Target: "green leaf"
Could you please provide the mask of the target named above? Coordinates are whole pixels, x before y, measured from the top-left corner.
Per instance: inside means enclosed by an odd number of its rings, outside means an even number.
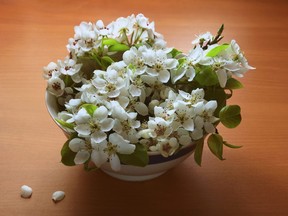
[[[57,122],[58,123],[63,127],[66,128],[73,130],[74,130],[74,124],[70,123],[68,123],[60,119],[55,119]]]
[[[132,165],[137,166],[144,167],[148,164],[149,160],[149,159],[146,148],[142,145],[140,144],[136,144],[136,148],[134,152],[131,154],[120,154],[118,153],[119,158],[122,163],[128,165]]]
[[[241,113],[241,108],[237,105],[229,105],[231,106],[226,106],[222,108],[219,114],[220,120],[222,124],[228,128],[234,128],[238,126],[241,122],[241,116],[240,111]]]
[[[105,45],[113,45],[120,44],[120,42],[114,39],[110,38],[105,38],[103,39],[102,40],[102,44]]]
[[[83,107],[91,117],[92,117],[94,113],[97,108],[97,106],[92,104],[84,104],[80,106]]]
[[[65,142],[61,150],[61,157],[62,155],[61,161],[64,165],[69,166],[74,166],[75,164],[74,159],[76,155],[76,153],[72,151],[69,147],[69,143],[72,139],[76,137],[76,134],[72,134],[69,139]]]
[[[107,49],[111,52],[114,52],[123,51],[123,52],[130,49],[130,47],[124,44],[116,44],[111,46]]]
[[[208,146],[210,150],[215,156],[221,160],[224,160],[222,156],[223,154],[223,140],[222,136],[221,136],[218,134],[211,134],[208,139],[208,141],[207,139]]]
[[[196,163],[200,166],[201,166],[202,160],[202,156],[204,143],[204,139],[203,138],[197,141],[196,142],[196,146],[194,154],[194,159]]]
[[[178,55],[182,53],[182,52],[174,48],[173,48],[171,52],[170,53],[174,59],[177,55]]]
[[[229,44],[223,44],[221,45],[220,45],[210,50],[206,55],[208,57],[214,57],[218,55],[219,53],[223,51],[229,47]]]
[[[224,140],[223,144],[228,147],[231,148],[235,148],[233,149],[237,148],[241,148],[242,146],[233,145],[228,143],[225,141]]]
[[[113,59],[108,56],[105,56],[101,57],[101,64],[106,68],[107,68],[115,61]]]
[[[243,84],[239,81],[233,78],[229,78],[231,79],[228,79],[225,87],[227,89],[239,89],[243,88]]]
[[[203,66],[197,71],[196,72],[195,80],[201,85],[204,86],[212,86],[218,84],[218,79],[217,75],[213,69],[212,68],[212,67],[207,66]]]

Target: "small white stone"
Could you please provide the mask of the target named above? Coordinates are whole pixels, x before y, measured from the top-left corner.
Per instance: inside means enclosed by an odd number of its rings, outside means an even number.
[[[32,194],[33,190],[32,192],[32,188],[26,185],[23,185],[21,188],[21,197],[26,198],[30,198]]]
[[[65,196],[65,192],[61,191],[57,191],[52,194],[52,199],[55,203],[60,201],[64,199]]]

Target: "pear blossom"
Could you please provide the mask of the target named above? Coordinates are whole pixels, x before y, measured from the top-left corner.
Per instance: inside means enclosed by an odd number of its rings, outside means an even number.
[[[171,135],[169,136],[171,137],[175,137],[178,141],[179,144],[183,146],[186,146],[192,143],[192,139],[190,135],[190,132],[187,130],[183,128],[178,128],[177,130],[173,131]]]
[[[59,97],[60,96],[64,93],[65,84],[63,80],[58,77],[55,77],[51,76],[53,77],[48,80],[48,85],[47,90],[52,94]]]
[[[105,139],[106,139],[107,135],[108,134],[104,133],[109,131],[113,128],[114,122],[113,118],[108,118],[108,111],[106,107],[102,106],[97,108],[96,109],[93,114],[93,116],[90,116],[87,112],[85,108],[81,108],[77,114],[74,117],[76,125],[74,129],[81,137],[86,137],[91,136],[91,139],[96,141],[94,142],[100,142]]]
[[[113,22],[107,26],[110,30],[111,28],[112,33],[115,37],[119,37],[120,36],[124,33],[124,34],[128,35],[132,34],[133,30],[133,26],[135,22],[135,17],[136,16],[132,15],[126,18],[122,17],[118,18],[115,22]]]
[[[165,139],[172,133],[173,129],[170,122],[167,121],[162,118],[158,117],[153,118],[155,119],[150,119],[148,122],[148,129],[149,129],[152,131],[149,133],[150,137],[160,139]]]
[[[215,131],[215,126],[212,124],[214,123],[219,119],[213,116],[213,114],[217,106],[217,101],[210,101],[206,103],[205,103],[202,101],[195,105],[195,107],[194,111],[196,115],[195,120],[195,126],[197,129],[205,127],[204,128],[207,133],[214,133]]]
[[[108,68],[106,72],[98,70],[94,71],[95,77],[92,81],[92,83],[96,88],[101,95],[106,95],[110,98],[115,98],[119,96],[121,92],[121,89],[125,87],[125,81],[123,78],[119,77],[118,73],[116,70],[109,68]]]
[[[191,94],[188,93],[181,90],[179,90],[179,96],[181,100],[182,101],[186,104],[189,105],[193,105],[199,102],[204,100],[204,94],[205,94],[203,89],[202,89],[196,88],[198,89],[192,90]]]
[[[191,50],[185,59],[181,67],[177,69],[173,70],[172,75],[172,83],[175,83],[183,77],[186,76],[188,79],[188,81],[192,81],[194,78],[196,74],[194,66],[202,60],[204,53],[202,49],[199,44],[192,50]]]
[[[209,32],[204,33],[199,35],[196,35],[196,39],[192,41],[192,44],[207,43],[209,41],[213,40],[213,35]]]
[[[113,130],[119,134],[125,139],[130,140],[131,143],[137,143],[139,138],[140,138],[136,129],[140,127],[140,121],[135,120],[137,114],[133,116],[133,115],[130,114],[128,119],[126,120],[120,121],[119,119],[115,119],[115,124],[114,122]]]
[[[102,20],[98,20],[95,25],[96,28],[99,35],[103,36],[101,37],[111,35],[111,30],[107,27],[105,26]]]
[[[75,164],[82,164],[86,162],[89,159],[92,152],[95,151],[94,147],[92,146],[90,141],[88,140],[90,139],[84,139],[86,140],[79,138],[73,138],[69,143],[69,147],[73,152],[77,153],[74,159]]]
[[[187,106],[186,104],[180,101],[175,103],[175,116],[172,126],[174,129],[178,129],[181,125],[182,127],[189,131],[193,131],[194,129],[194,124],[193,117],[195,116],[194,109]]]
[[[54,62],[50,62],[47,66],[43,67],[43,71],[44,73],[43,75],[44,79],[48,79],[47,80],[51,78],[52,76],[57,77],[60,75],[59,69],[58,65]]]
[[[89,51],[94,47],[96,47],[100,45],[99,41],[98,43],[97,40],[97,36],[98,34],[96,29],[94,28],[92,23],[91,22],[87,23],[88,22],[81,22],[79,26],[75,26],[74,30],[75,32],[74,38],[80,48],[80,53],[78,54],[82,55],[85,52]]]
[[[174,154],[175,151],[179,148],[179,144],[176,138],[173,137],[169,139],[165,139],[160,141],[155,145],[157,146],[152,146],[149,148],[153,151],[157,151],[156,150],[160,152],[163,157],[168,157]]]
[[[60,71],[63,75],[67,75],[72,76],[79,72],[81,68],[82,64],[76,64],[76,61],[73,59],[67,58],[63,61],[58,61],[58,66],[59,64]]]
[[[138,48],[133,47],[129,50],[126,51],[123,55],[123,60],[126,65],[131,65],[133,66],[132,68],[134,74],[135,72],[135,75],[140,75],[144,73],[147,69],[147,66],[145,65],[143,52],[144,52],[148,49],[144,46],[142,46],[137,49]]]
[[[167,55],[163,50],[157,50],[155,51],[151,49],[147,49],[143,54],[144,56],[145,62],[148,66],[146,73],[153,77],[157,77],[159,81],[163,83],[167,83],[168,82],[170,78],[170,74],[169,70],[177,68],[178,62],[176,59],[170,58]]]
[[[120,160],[117,154],[117,153],[124,154],[132,154],[135,150],[136,146],[130,143],[117,133],[114,133],[109,135],[109,140],[110,141],[104,140],[99,143],[93,143],[94,146],[97,146],[97,150],[92,152],[91,157],[92,161],[94,162],[97,167],[102,167],[100,166],[108,160],[109,160],[111,167],[114,171],[119,171],[121,167],[120,166]]]

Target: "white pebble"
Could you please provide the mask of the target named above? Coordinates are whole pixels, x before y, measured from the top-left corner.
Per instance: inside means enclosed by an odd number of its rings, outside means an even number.
[[[23,185],[21,188],[21,197],[26,198],[30,198],[32,194],[32,188],[26,185]]]
[[[65,196],[65,192],[61,191],[57,191],[52,194],[52,199],[55,203],[60,201],[64,199]]]

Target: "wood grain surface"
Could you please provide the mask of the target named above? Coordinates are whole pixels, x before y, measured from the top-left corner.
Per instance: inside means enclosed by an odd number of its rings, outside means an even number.
[[[255,0],[230,1],[226,0],[205,1],[197,0],[161,0],[90,1],[86,0],[72,1],[35,1],[0,0],[0,163],[0,215],[6,216],[17,215],[72,215],[186,215],[276,215],[288,215],[288,144],[287,140],[288,104],[287,68],[288,58],[288,0],[261,1]],[[64,58],[67,53],[65,46],[69,37],[74,36],[73,27],[83,21],[95,21],[102,18],[106,24],[118,17],[140,12],[156,22],[156,30],[164,35],[169,45],[187,51],[192,47],[191,42],[196,34],[208,31],[215,32],[221,24],[225,23],[224,36],[227,41],[235,38],[245,52],[250,64],[258,69],[248,73],[241,81],[246,85],[243,90],[236,91],[229,104],[239,104],[242,108],[243,122],[237,129],[231,130],[221,127],[220,131],[230,143],[244,146],[237,150],[224,149],[225,161],[219,161],[205,148],[202,167],[198,167],[191,157],[176,168],[154,180],[138,183],[131,183],[113,179],[101,172],[84,172],[81,167],[66,167],[60,163],[60,150],[66,138],[53,122],[46,110],[44,98],[46,83],[42,78],[42,67],[53,61]],[[19,197],[20,187],[25,183],[34,189],[31,199],[23,199]],[[51,201],[51,194],[57,190],[64,190],[67,197],[61,202],[56,204]]]

